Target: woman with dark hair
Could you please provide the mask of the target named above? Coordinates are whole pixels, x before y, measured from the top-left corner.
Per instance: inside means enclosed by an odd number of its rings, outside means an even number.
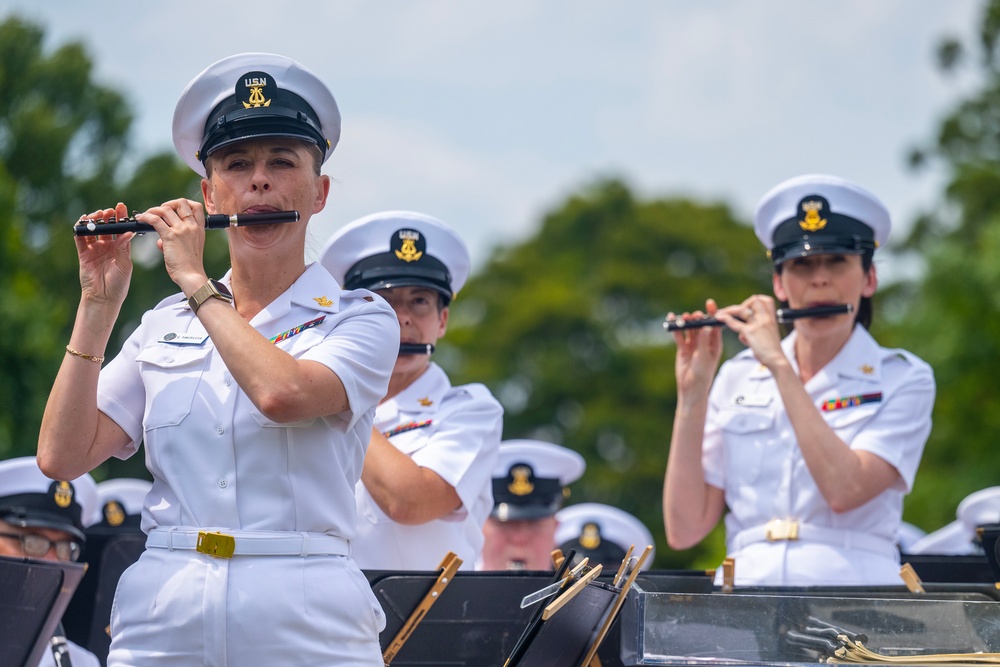
[[[930,430],[935,388],[931,367],[907,351],[880,347],[867,331],[877,280],[872,254],[887,238],[891,223],[887,209],[871,192],[834,176],[808,175],[784,181],[764,196],[755,213],[755,230],[773,262],[773,289],[776,298],[794,310],[846,304],[851,312],[796,320],[794,331],[781,340],[775,298],[755,294],[739,304],[721,308],[709,299],[705,311],[680,316],[687,321],[709,314],[734,331],[748,348],[724,364],[715,377],[722,350],[721,328],[691,328],[675,332],[678,397],[663,497],[667,540],[674,549],[689,548],[705,538],[727,509],[727,552],[735,561],[736,585],[811,585],[901,584],[895,537],[901,522],[904,495],[909,492]]]

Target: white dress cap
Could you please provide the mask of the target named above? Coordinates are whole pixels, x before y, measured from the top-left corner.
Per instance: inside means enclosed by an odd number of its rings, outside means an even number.
[[[342,227],[328,240],[320,254],[319,261],[345,289],[365,288],[371,290],[385,289],[398,286],[422,286],[438,290],[449,302],[464,286],[470,271],[470,255],[465,243],[453,228],[434,217],[413,211],[385,211],[359,218]]]
[[[891,220],[887,208],[875,195],[858,185],[839,177],[822,174],[810,174],[789,179],[772,188],[759,202],[754,217],[755,233],[766,248],[773,262],[779,264],[788,259],[816,254],[863,254],[885,244],[890,232]]]
[[[567,551],[566,547],[570,546],[578,551],[578,556],[589,556],[591,566],[596,564],[593,554],[608,554],[607,564],[618,566],[630,547],[634,547],[632,555],[638,557],[648,545],[656,545],[651,532],[637,517],[616,507],[599,503],[581,503],[562,508],[556,515],[558,526],[555,533],[555,546]],[[650,569],[655,549],[643,564],[643,570]],[[608,542],[614,545],[614,549],[607,549]]]
[[[110,526],[118,526],[124,524],[127,517],[140,517],[146,496],[153,484],[147,480],[131,478],[113,478],[97,484],[97,492],[103,520]]]
[[[491,516],[501,521],[530,520],[553,516],[561,506],[566,493],[566,487],[581,477],[586,467],[584,458],[573,450],[547,442],[528,439],[517,439],[500,442],[498,462],[493,473],[493,484],[494,506]]]
[[[976,539],[976,530],[979,526],[1000,523],[1000,487],[990,487],[972,493],[960,502],[956,511],[956,520],[916,541],[906,553],[917,554],[962,555],[976,553],[979,549]]]
[[[269,137],[290,137],[316,144],[320,148],[325,163],[339,141],[341,126],[340,112],[332,93],[314,73],[290,58],[270,53],[244,53],[225,58],[209,66],[189,83],[178,100],[173,117],[173,142],[180,156],[198,175],[205,176],[204,159],[215,149],[241,140]]]
[[[972,535],[979,526],[1000,523],[1000,487],[990,487],[972,493],[960,502],[956,511],[956,516],[969,530]]]
[[[95,482],[89,474],[67,481],[53,480],[45,476],[39,468],[35,457],[19,457],[0,461],[0,520],[22,527],[52,528],[70,533],[81,540],[85,539],[83,529],[99,520],[99,509]]]

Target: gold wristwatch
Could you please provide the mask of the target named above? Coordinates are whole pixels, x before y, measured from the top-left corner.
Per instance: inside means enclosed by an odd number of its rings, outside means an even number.
[[[217,298],[231,304],[233,303],[234,297],[227,287],[222,283],[214,279],[210,279],[209,281],[193,293],[188,299],[188,305],[195,314],[202,304],[209,298]]]

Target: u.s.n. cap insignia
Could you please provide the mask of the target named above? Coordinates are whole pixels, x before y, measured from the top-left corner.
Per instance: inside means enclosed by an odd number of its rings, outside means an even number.
[[[124,509],[118,501],[110,500],[104,504],[103,511],[104,517],[108,525],[115,527],[122,525],[124,523],[126,516]]]
[[[236,90],[236,95],[246,109],[269,106],[271,102],[269,96],[269,85],[274,83],[272,79],[266,72],[255,71],[246,73],[237,83]]]
[[[514,496],[523,496],[531,494],[534,490],[534,485],[531,481],[533,471],[531,467],[527,465],[517,465],[511,469],[510,473],[512,480],[508,485],[508,489]]]
[[[600,527],[595,523],[589,522],[583,526],[579,540],[580,545],[587,549],[596,549],[601,543]]]
[[[50,486],[50,492],[56,505],[61,508],[65,508],[69,507],[73,500],[74,492],[72,485],[68,482],[64,481],[55,481]]]
[[[419,260],[423,255],[426,248],[426,241],[419,231],[411,229],[400,229],[395,232],[390,241],[390,248],[398,259],[407,263]]]
[[[824,229],[828,221],[821,216],[828,208],[826,200],[822,197],[816,196],[811,196],[802,200],[799,205],[799,210],[803,217],[799,221],[799,225],[804,231],[811,232],[815,232]]]

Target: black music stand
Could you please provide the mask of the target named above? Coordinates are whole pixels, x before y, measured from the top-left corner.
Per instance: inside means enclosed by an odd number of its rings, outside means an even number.
[[[513,653],[505,664],[505,667],[578,667],[583,659],[621,592],[618,588],[596,580],[586,584],[565,606],[547,620],[535,619],[538,627],[528,628],[528,640]]]
[[[900,558],[902,563],[909,563],[923,582],[928,583],[991,584],[996,581],[988,559],[984,554],[956,555],[944,555],[928,554],[912,555],[903,553]]]
[[[86,566],[81,563],[46,561],[6,557],[0,557],[0,642],[3,649],[3,664],[33,667],[38,664],[72,595],[84,574]]]
[[[430,609],[393,659],[392,667],[424,667],[431,665],[442,667],[476,667],[501,665],[514,646],[535,608],[519,608],[523,597],[542,588],[551,581],[553,573],[544,571],[510,572],[477,572],[459,571],[438,600]],[[381,649],[385,651],[438,576],[439,572],[421,571],[396,572],[382,571],[365,571],[372,589],[386,615],[386,626],[380,636]]]
[[[977,536],[983,548],[994,582],[1000,582],[1000,524],[985,524],[977,527]]]

